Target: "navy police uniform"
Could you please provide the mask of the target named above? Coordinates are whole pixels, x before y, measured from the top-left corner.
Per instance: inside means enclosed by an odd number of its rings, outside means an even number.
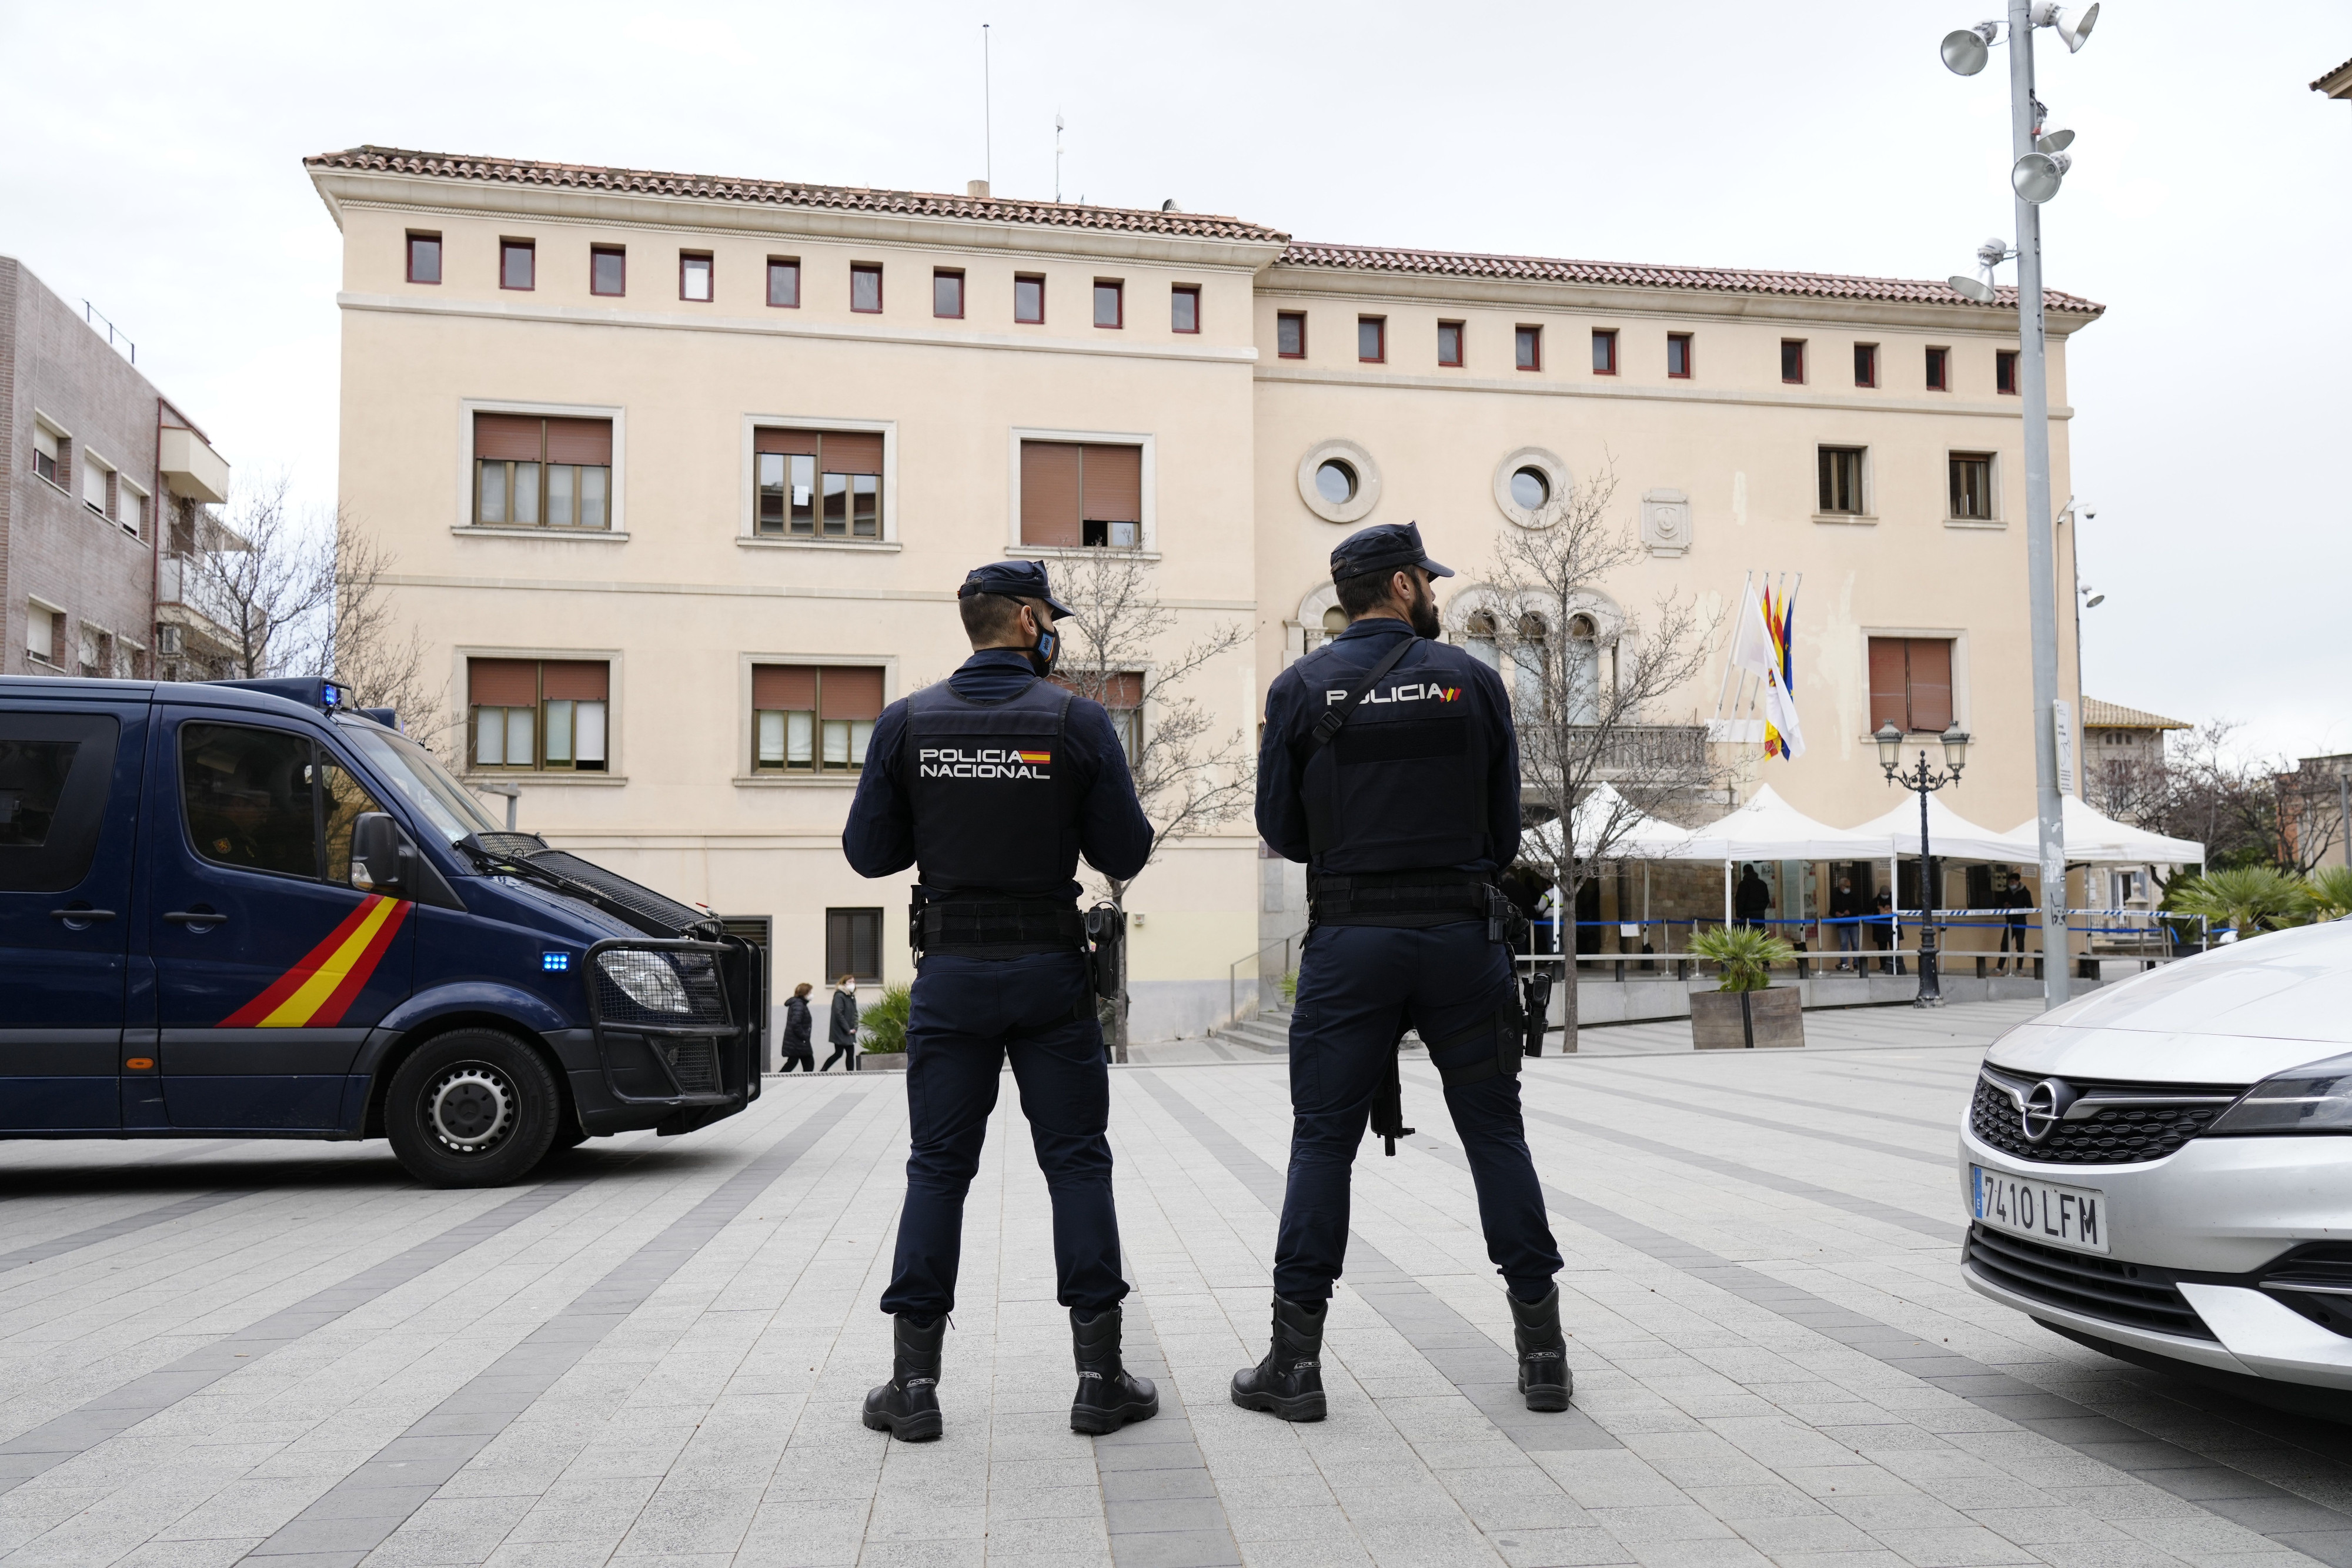
[[[1350,1167],[1400,1034],[1412,1027],[1427,1044],[1473,1176],[1489,1257],[1518,1303],[1545,1299],[1561,1265],[1524,1134],[1517,1074],[1523,1044],[1509,949],[1490,933],[1491,884],[1515,860],[1520,835],[1518,758],[1507,692],[1496,674],[1461,649],[1420,639],[1405,621],[1363,618],[1278,675],[1269,692],[1258,768],[1256,821],[1263,840],[1287,859],[1308,862],[1312,923],[1302,957],[1289,1045],[1294,1135],[1273,1278],[1277,1302],[1321,1303],[1340,1274],[1349,1230]],[[1334,579],[1415,566],[1434,577],[1453,574],[1425,556],[1416,525],[1385,525],[1352,535],[1332,556]],[[1402,654],[1333,732],[1328,720],[1402,642]]]
[[[1152,841],[1119,741],[1104,709],[1039,676],[1050,654],[1004,648],[978,651],[947,680],[889,706],[879,717],[842,841],[848,862],[867,878],[917,867],[916,944],[920,951],[907,1034],[910,1150],[906,1197],[884,1312],[929,1323],[953,1310],[964,1201],[996,1101],[1001,1065],[1009,1059],[1052,1202],[1059,1301],[1085,1315],[1115,1306],[1126,1293],[1113,1199],[1105,1053],[1088,977],[1075,871],[1079,855],[1108,877],[1129,879],[1144,867]],[[978,569],[962,590],[1043,600],[1060,616],[1041,562],[1010,561]]]

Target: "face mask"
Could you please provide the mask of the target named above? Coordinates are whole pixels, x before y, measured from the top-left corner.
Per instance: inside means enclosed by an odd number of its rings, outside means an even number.
[[[1037,643],[1031,648],[1022,651],[1039,678],[1050,678],[1058,657],[1060,640],[1057,633],[1047,627],[1040,632]]]

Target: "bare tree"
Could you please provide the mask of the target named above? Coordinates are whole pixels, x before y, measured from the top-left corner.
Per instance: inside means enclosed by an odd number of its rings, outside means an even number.
[[[462,721],[447,706],[446,683],[433,677],[422,631],[399,618],[391,575],[396,558],[376,538],[339,512],[335,532],[332,604],[320,664],[351,690],[356,706],[391,707],[399,715],[404,731],[455,767],[462,759]]]
[[[1057,595],[1075,613],[1059,628],[1066,638],[1056,677],[1081,695],[1101,703],[1121,727],[1138,796],[1156,834],[1147,869],[1176,841],[1223,824],[1247,810],[1255,799],[1254,760],[1240,727],[1220,737],[1216,717],[1198,698],[1177,691],[1192,674],[1248,644],[1248,628],[1235,622],[1218,622],[1192,643],[1171,653],[1162,647],[1176,617],[1154,593],[1148,563],[1122,552],[1107,549],[1090,553],[1058,574]],[[1123,983],[1110,1022],[1113,1060],[1128,1061],[1128,998]],[[1121,909],[1135,878],[1116,879],[1095,874],[1108,901]]]
[[[1597,477],[1556,497],[1536,515],[1534,526],[1508,528],[1498,540],[1489,580],[1455,595],[1448,608],[1453,639],[1482,654],[1488,648],[1510,694],[1520,753],[1523,799],[1541,822],[1521,841],[1521,858],[1550,879],[1563,917],[1572,920],[1580,888],[1611,860],[1644,815],[1670,814],[1721,784],[1698,714],[1668,722],[1665,711],[1703,675],[1714,629],[1692,602],[1667,592],[1642,617],[1617,607],[1602,585],[1644,553],[1634,530],[1609,517],[1616,483],[1606,468]],[[1564,1051],[1577,1049],[1578,1001],[1572,960],[1566,989]],[[1565,947],[1573,958],[1572,925]]]
[[[288,501],[290,477],[283,471],[237,482],[224,517],[200,513],[185,564],[188,599],[221,630],[226,678],[259,678],[314,668],[320,629],[318,622],[335,599],[335,571],[331,531],[291,517]]]
[[[2179,737],[2168,737],[2161,761],[2110,765],[2096,781],[2096,793],[2108,813],[2133,825],[2205,844],[2208,868],[2275,864],[2301,873],[2322,858],[2336,841],[2332,810],[2308,841],[2290,845],[2281,820],[2283,765],[2244,757],[2231,749],[2231,737],[2241,727],[2237,721],[2216,718]],[[2326,804],[2335,804],[2335,789],[2330,780]]]

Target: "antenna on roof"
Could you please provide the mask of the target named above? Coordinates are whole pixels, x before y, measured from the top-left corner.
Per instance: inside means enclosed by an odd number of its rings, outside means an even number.
[[[983,116],[984,176],[992,191],[992,104],[990,74],[990,24],[983,24]]]
[[[1062,137],[1065,127],[1062,114],[1057,110],[1055,120],[1055,201],[1057,205],[1062,202],[1062,191],[1061,177],[1063,152]]]

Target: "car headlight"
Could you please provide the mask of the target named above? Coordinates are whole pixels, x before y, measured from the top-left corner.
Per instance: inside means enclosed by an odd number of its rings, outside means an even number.
[[[599,954],[599,968],[633,1001],[650,1011],[687,1014],[694,1010],[675,970],[663,953],[622,949]]]
[[[2344,1055],[2295,1068],[2262,1081],[2221,1115],[2207,1130],[2209,1134],[2352,1134],[2352,1055]]]

